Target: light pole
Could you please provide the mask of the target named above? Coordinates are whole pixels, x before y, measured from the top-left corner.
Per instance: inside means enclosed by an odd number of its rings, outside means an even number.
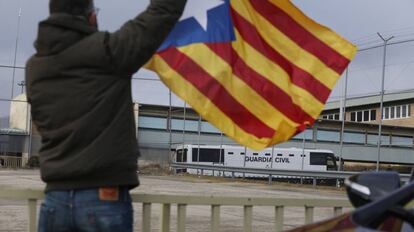
[[[11,99],[15,98],[14,97],[14,84],[16,73],[17,57],[19,38],[20,28],[22,12],[22,8],[20,7],[19,9],[17,27],[17,31],[15,43],[14,56],[13,67],[12,82]],[[20,2],[19,0],[19,4],[20,6]]]
[[[17,84],[17,85],[21,87],[21,94],[23,94],[24,90],[24,88],[26,85],[25,81],[21,81],[21,82]]]
[[[377,173],[379,170],[380,163],[381,149],[381,143],[383,118],[384,114],[383,113],[383,107],[384,95],[385,89],[384,91],[385,81],[386,59],[387,49],[387,45],[390,40],[394,38],[394,36],[392,36],[387,39],[386,39],[379,33],[377,33],[379,37],[383,40],[384,43],[383,48],[383,59],[382,74],[381,91],[380,110],[379,133],[378,131],[378,143],[377,141],[378,147],[377,161],[376,168]]]

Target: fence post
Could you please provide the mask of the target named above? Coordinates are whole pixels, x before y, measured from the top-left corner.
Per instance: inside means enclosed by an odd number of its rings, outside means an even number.
[[[37,230],[36,226],[37,218],[37,200],[35,199],[28,199],[28,208],[29,218],[28,231],[31,232],[36,232]]]
[[[342,207],[334,207],[334,215],[335,217],[341,215],[342,213]]]
[[[160,216],[161,214],[160,221],[161,225],[160,226],[160,232],[169,232],[170,230],[170,215],[171,205],[169,204],[163,204],[161,205],[161,209]]]
[[[275,230],[276,232],[280,232],[283,231],[284,212],[284,206],[276,206],[275,209]]]
[[[177,207],[177,232],[185,232],[186,220],[186,205],[184,204],[178,204]]]
[[[244,206],[244,232],[252,232],[252,220],[253,210],[253,206]]]
[[[314,207],[312,206],[305,206],[305,224],[308,224],[313,222],[314,218]]]
[[[151,232],[151,203],[143,203],[143,207],[142,224],[143,232]]]
[[[211,231],[213,232],[217,232],[219,231],[220,221],[220,205],[212,205],[211,208]]]

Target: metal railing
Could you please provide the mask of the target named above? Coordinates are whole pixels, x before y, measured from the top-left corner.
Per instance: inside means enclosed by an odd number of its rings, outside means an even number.
[[[17,169],[22,167],[22,158],[20,157],[4,156],[0,156],[0,168]]]
[[[310,178],[315,179],[319,178],[340,179],[345,179],[350,177],[350,176],[358,174],[359,172],[330,171],[320,171],[298,170],[284,170],[265,168],[232,167],[230,166],[214,165],[194,164],[184,163],[172,163],[170,167],[177,169],[191,169],[200,170],[202,176],[205,170],[222,172],[231,174],[231,177],[235,177],[236,173],[255,174],[267,176],[269,177],[269,182],[273,176],[299,177]],[[407,174],[400,174],[401,181],[406,182],[410,180],[411,175]]]
[[[319,207],[324,208],[332,208],[334,216],[340,215],[344,208],[351,208],[352,206],[348,200],[334,199],[303,199],[281,198],[260,198],[238,197],[193,196],[154,195],[144,194],[132,194],[133,203],[142,203],[142,232],[151,232],[151,216],[152,206],[155,204],[161,205],[160,218],[160,232],[169,232],[171,228],[171,205],[177,205],[177,232],[184,232],[185,230],[187,215],[187,206],[211,206],[211,231],[215,232],[219,231],[220,225],[220,209],[224,206],[240,206],[243,211],[243,232],[249,232],[253,231],[253,207],[262,206],[267,206],[274,207],[275,216],[274,217],[274,225],[275,231],[282,231],[284,222],[284,210],[288,207],[302,207],[305,209],[304,224],[310,223],[314,221],[314,209]],[[29,215],[28,232],[36,232],[37,216],[37,205],[38,201],[44,198],[43,192],[39,190],[0,190],[0,198],[19,200],[26,200],[28,203],[28,211]]]

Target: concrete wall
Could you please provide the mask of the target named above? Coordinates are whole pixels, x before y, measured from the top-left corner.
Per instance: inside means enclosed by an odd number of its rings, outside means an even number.
[[[169,164],[171,155],[170,157],[169,149],[161,148],[156,148],[140,147],[140,151],[141,155],[139,159],[141,162],[144,161],[152,163],[157,163],[161,165]]]

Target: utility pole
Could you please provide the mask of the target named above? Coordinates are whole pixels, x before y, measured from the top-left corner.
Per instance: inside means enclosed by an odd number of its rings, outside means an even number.
[[[343,171],[343,167],[342,163],[343,159],[343,153],[344,133],[346,116],[346,112],[347,94],[347,88],[349,72],[349,70],[347,67],[346,71],[345,80],[345,84],[344,97],[342,109],[342,119],[341,117],[342,122],[341,126],[340,143],[340,155],[339,160],[338,171]]]
[[[303,172],[304,168],[304,161],[305,155],[306,139],[306,134],[307,126],[304,131],[302,133],[303,135],[302,146],[301,163],[301,169]],[[303,182],[303,177],[301,177],[300,179],[300,183],[302,186]]]
[[[201,135],[202,120],[201,115],[199,115],[198,120],[198,131],[197,142],[198,146],[197,153],[197,164],[199,164],[200,152]]]
[[[183,146],[185,145],[185,141],[186,129],[186,110],[187,104],[188,103],[184,102],[183,115],[183,131],[182,142]]]
[[[378,172],[380,167],[381,147],[381,143],[383,118],[384,114],[383,113],[383,106],[385,87],[385,80],[386,62],[387,46],[388,42],[394,38],[394,36],[392,36],[387,39],[386,39],[379,33],[377,33],[379,37],[383,40],[383,59],[382,74],[381,91],[380,110],[379,133],[378,131],[378,143],[377,141],[378,147],[377,162],[376,167],[376,171]]]
[[[174,162],[172,154],[172,94],[170,89],[169,92],[169,105],[168,114],[167,123],[167,127],[169,134],[169,145],[168,143],[169,150],[170,151],[168,151],[170,166],[172,162]]]

